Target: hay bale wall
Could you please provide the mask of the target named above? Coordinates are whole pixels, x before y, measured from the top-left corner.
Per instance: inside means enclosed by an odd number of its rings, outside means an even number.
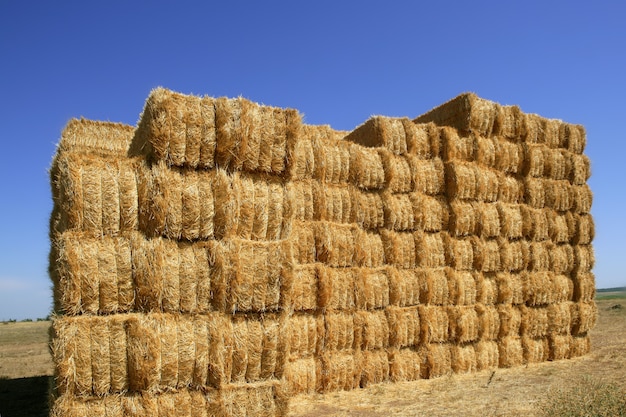
[[[159,88],[151,93],[137,128],[82,120],[70,121],[63,134],[50,172],[54,207],[50,223],[50,274],[54,283],[55,318],[52,344],[57,377],[51,414],[132,415],[286,415],[289,395],[351,389],[390,380],[401,381],[578,356],[589,352],[588,332],[595,323],[591,203],[589,158],[585,157],[583,128],[522,113],[517,107],[501,106],[467,93],[414,120],[376,116],[349,133],[327,127],[303,125],[296,111],[257,105],[246,100],[187,96]]]

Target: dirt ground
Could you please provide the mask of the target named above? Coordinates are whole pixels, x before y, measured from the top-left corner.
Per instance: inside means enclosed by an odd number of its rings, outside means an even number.
[[[626,298],[622,295],[601,294],[598,301],[599,317],[597,325],[591,333],[593,351],[585,357],[562,361],[541,363],[513,369],[500,369],[464,375],[452,375],[436,379],[394,384],[390,383],[380,384],[362,390],[296,397],[291,400],[289,416],[318,417],[446,416],[454,415],[471,416],[531,416],[536,414],[536,402],[545,398],[549,388],[565,387],[587,376],[599,381],[616,383],[626,388]],[[47,416],[47,385],[53,370],[48,348],[48,334],[49,322],[0,323],[0,416]],[[612,308],[619,303],[623,308]]]

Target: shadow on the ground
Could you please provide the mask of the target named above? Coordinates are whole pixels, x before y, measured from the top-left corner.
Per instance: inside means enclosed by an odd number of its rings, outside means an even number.
[[[49,382],[52,377],[46,376],[39,376],[37,377],[6,379],[0,378],[0,416],[3,417],[44,417],[48,416],[48,390]]]

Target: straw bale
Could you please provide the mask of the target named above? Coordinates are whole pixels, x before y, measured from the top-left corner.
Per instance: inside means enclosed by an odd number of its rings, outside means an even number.
[[[421,230],[429,232],[440,232],[448,227],[450,210],[446,199],[439,196],[429,196],[422,193],[417,192],[408,194],[411,202],[413,211],[412,215],[414,219],[414,226],[416,230]]]
[[[465,236],[475,234],[480,216],[477,210],[476,203],[458,200],[450,200],[450,207],[449,230],[452,236]]]
[[[91,348],[90,357],[91,357],[92,393],[98,396],[103,395],[109,392],[111,388],[111,366],[110,347],[109,343],[110,333],[109,327],[107,321],[96,318],[94,319],[88,319],[87,324],[90,327],[89,340]]]
[[[572,196],[572,211],[578,214],[586,214],[590,212],[591,207],[593,199],[593,194],[591,190],[587,184],[582,186],[571,186]]]
[[[178,247],[179,283],[180,303],[179,307],[181,312],[197,312],[198,310],[205,312],[208,310],[208,300],[205,293],[211,286],[205,284],[203,289],[201,280],[207,278],[209,274],[208,267],[208,258],[205,265],[197,263],[196,252],[193,244],[186,242],[179,242]],[[198,306],[198,300],[202,303],[199,310]]]
[[[379,153],[382,161],[385,174],[385,188],[392,193],[404,193],[413,191],[414,187],[413,171],[410,160],[417,159],[406,155],[396,155],[385,149],[379,149]]]
[[[472,270],[474,265],[474,257],[472,241],[470,238],[461,238],[459,239],[451,237],[446,233],[442,233],[443,239],[446,265],[450,266],[458,271],[463,271]]]
[[[261,206],[255,207],[255,212],[262,215],[264,209],[267,213],[267,231],[265,239],[270,240],[286,239],[290,234],[293,227],[292,220],[295,214],[291,209],[295,207],[289,200],[290,197],[285,187],[280,183],[271,181],[267,183],[268,189],[268,204],[265,209]],[[262,235],[263,226],[260,230]]]
[[[549,223],[547,214],[549,210],[536,209],[524,204],[520,205],[520,210],[522,218],[522,234],[526,239],[536,241],[542,241],[549,238]]]
[[[206,320],[208,339],[208,368],[207,372],[208,376],[207,382],[209,386],[218,388],[230,383],[233,374],[240,371],[236,366],[242,367],[239,363],[235,364],[237,355],[235,351],[238,341],[234,339],[236,336],[233,322],[230,317],[221,313],[210,313]],[[199,367],[203,362],[198,362]]]
[[[544,210],[548,219],[549,235],[552,241],[556,243],[569,243],[569,232],[567,218],[565,214],[560,214],[552,210]]]
[[[405,121],[400,118],[395,118],[383,116],[373,116],[346,136],[344,140],[349,141],[367,147],[382,147],[398,155],[402,155],[407,153],[407,136],[405,132]]]
[[[524,278],[522,273],[518,273],[498,272],[495,277],[498,288],[498,303],[507,304],[522,304],[525,302],[523,286]]]
[[[154,315],[134,315],[129,317],[125,323],[127,335],[127,353],[129,388],[132,391],[156,391],[161,384],[161,374],[166,372],[165,371],[168,362],[162,363],[161,355],[163,350],[161,346],[160,328],[158,322],[158,317]],[[167,351],[173,347],[169,342]]]
[[[500,236],[501,231],[500,218],[498,210],[498,206],[501,203],[474,203],[474,208],[477,213],[478,217],[476,230],[476,234],[483,238],[491,238]]]
[[[568,335],[561,335],[551,334],[548,338],[550,350],[549,358],[548,359],[552,361],[557,360],[566,359],[570,357],[570,346],[572,337]]]
[[[126,315],[111,315],[105,322],[108,326],[108,330],[109,336],[108,341],[109,347],[108,347],[110,374],[110,392],[125,392],[128,388],[127,353],[127,339],[125,327]]]
[[[301,221],[295,221],[292,230],[292,232],[289,239],[292,245],[293,250],[294,262],[301,264],[306,264],[315,262],[316,254],[314,230],[310,223]]]
[[[477,297],[477,303],[479,303],[488,306],[496,304],[498,297],[498,288],[496,278],[491,274],[482,273],[478,273],[474,276],[476,277]]]
[[[547,307],[547,311],[549,324],[549,328],[548,330],[550,334],[570,334],[572,316],[571,316],[572,302],[566,301],[552,304]]]
[[[420,268],[414,272],[420,286],[420,303],[430,305],[445,305],[449,303],[450,299],[448,280],[448,273],[447,268],[438,268],[424,269]]]
[[[590,336],[587,334],[584,335],[574,336],[570,339],[570,345],[569,354],[570,358],[578,357],[583,356],[587,354],[591,351],[591,343]]]
[[[354,314],[342,312],[328,312],[324,314],[324,329],[322,335],[323,340],[319,352],[328,352],[335,351],[350,352],[356,345],[357,332],[358,332]]]
[[[421,361],[420,366],[421,377],[425,379],[430,379],[447,375],[452,374],[452,366],[451,345],[446,343],[428,343],[421,347],[419,352],[420,352]]]
[[[402,268],[407,269],[416,267],[417,258],[416,247],[416,243],[413,234],[409,232],[395,232],[384,229],[380,231],[384,249],[386,262],[398,268]]]
[[[577,245],[573,247],[574,255],[574,263],[573,268],[578,272],[587,272],[592,270],[595,264],[595,257],[592,245]],[[571,245],[563,246],[568,249],[572,249]],[[563,272],[569,272],[572,270],[568,268],[569,269]],[[568,257],[568,261],[570,260]]]
[[[537,178],[526,178],[524,182],[524,202],[533,208],[538,209],[543,209],[546,205],[546,192],[544,184],[545,180]]]
[[[479,371],[487,369],[493,369],[499,367],[499,354],[498,343],[495,341],[482,341],[482,340],[477,343],[474,346],[476,357],[476,370]]]
[[[552,270],[557,274],[568,274],[574,269],[576,265],[581,265],[578,262],[580,258],[577,255],[581,252],[577,251],[580,246],[573,247],[567,244],[558,244],[552,246],[550,252]],[[588,258],[583,256],[583,260]]]
[[[289,319],[289,323],[287,328],[290,360],[292,360],[314,356],[320,347],[319,345],[322,341],[322,334],[324,331],[324,321],[321,315],[305,313],[295,313]]]
[[[237,221],[237,228],[235,232],[235,236],[245,239],[251,239],[252,231],[254,226],[255,216],[255,190],[254,181],[249,177],[243,177],[239,175],[234,175],[232,181],[232,185],[238,198],[239,214]]]
[[[294,266],[294,277],[292,289],[292,307],[294,311],[313,310],[317,308],[317,297],[318,283],[317,264],[306,264],[304,265],[298,265]]]
[[[421,270],[411,270],[399,269],[389,266],[386,270],[389,288],[389,301],[390,305],[394,305],[400,307],[414,306],[420,303],[420,290],[424,276]]]
[[[232,236],[237,233],[240,214],[241,198],[241,187],[237,187],[235,178],[238,178],[238,174],[230,175],[225,171],[221,169],[216,169],[213,188],[214,208],[214,238],[221,239]]]
[[[421,330],[419,312],[417,306],[411,307],[400,307],[390,306],[385,309],[389,330],[389,346],[395,348],[401,348],[418,345],[421,342],[420,335]]]
[[[493,305],[489,306],[478,304],[475,307],[478,319],[478,338],[482,341],[491,340],[495,340],[498,338],[500,330],[500,316],[497,308]]]
[[[437,157],[434,157],[430,159],[419,159],[415,157],[408,159],[413,177],[413,191],[429,195],[439,195],[444,193],[446,184],[445,175],[445,166],[441,158]]]
[[[506,368],[520,366],[524,361],[524,353],[520,337],[508,336],[498,340],[499,358],[499,367]]]
[[[287,363],[285,370],[285,378],[289,387],[290,395],[307,394],[311,394],[315,392],[317,387],[317,360],[313,357],[308,357],[303,359],[298,359]]]
[[[462,161],[472,161],[475,159],[477,152],[477,143],[474,135],[468,134],[461,134],[455,129],[451,127],[445,126],[441,128],[441,137],[443,141],[444,149],[444,157],[446,161],[451,161],[455,160]]]
[[[571,152],[581,154],[585,147],[586,143],[585,130],[583,126],[564,123],[558,123],[558,146],[566,148]]]
[[[499,141],[498,138],[490,136],[491,137],[478,136],[475,138],[476,144],[476,157],[475,159],[477,163],[485,167],[494,168],[496,164],[496,160],[498,153],[498,145]]]
[[[349,147],[350,159],[350,182],[358,188],[367,190],[374,189],[380,189],[384,187],[385,181],[385,172],[380,154],[377,149],[355,145]]]
[[[448,197],[460,200],[474,200],[477,195],[477,187],[476,168],[474,164],[467,162],[447,162],[445,165],[445,170],[446,188]]]
[[[595,236],[595,226],[592,215],[587,214],[581,215],[573,215],[575,222],[575,227],[573,236],[572,243],[576,245],[587,245],[591,243]]]
[[[481,135],[490,136],[492,132],[497,114],[499,105],[496,103],[480,98],[473,93],[464,93],[420,116],[413,121],[416,123],[422,123],[435,122],[436,124],[450,126],[455,128],[462,132],[472,132]]]
[[[385,262],[385,256],[382,240],[380,234],[373,232],[368,232],[359,228],[355,230],[355,242],[359,243],[355,246],[354,261],[355,265],[370,268],[375,268],[383,266]]]
[[[367,310],[382,308],[387,307],[389,303],[390,286],[388,277],[385,269],[359,268],[356,273],[355,298],[357,308]]]
[[[500,318],[500,328],[499,337],[502,338],[510,336],[518,336],[520,333],[520,329],[522,318],[521,310],[517,307],[509,304],[502,304],[497,306],[498,311]]]
[[[67,393],[88,394],[92,391],[90,332],[88,322],[80,317],[60,317],[53,319],[51,331],[51,352],[55,366],[55,387],[59,394]]]
[[[365,350],[380,349],[387,348],[389,344],[390,331],[385,310],[379,310],[367,311],[359,310],[354,313],[354,341],[356,349],[361,348]]]
[[[237,417],[258,416],[278,417],[287,415],[288,397],[288,389],[286,381],[274,381],[252,384],[233,384],[218,391],[222,408],[216,415]]]
[[[353,265],[354,255],[356,243],[355,240],[355,234],[356,226],[353,224],[338,224],[326,222],[317,222],[313,224],[315,236],[316,253],[317,261],[321,262],[334,267],[345,267]]]
[[[597,320],[598,310],[595,301],[588,302],[580,302],[572,303],[570,308],[571,320],[571,334],[576,335],[583,334],[594,328]]]
[[[455,305],[462,306],[475,304],[477,299],[477,287],[475,273],[470,271],[460,271],[449,268],[447,268],[446,273],[448,280],[449,303]]]
[[[288,175],[291,181],[297,180],[311,179],[315,170],[315,162],[312,142],[309,133],[311,127],[307,125],[302,125],[302,131],[303,137],[300,137],[294,144],[293,153],[289,162],[289,170]]]
[[[499,178],[500,179],[498,191],[498,201],[504,203],[515,204],[524,202],[525,184],[520,180],[513,176],[509,175],[500,175]]]
[[[355,188],[351,188],[351,198],[353,203],[352,205],[354,212],[352,217],[358,225],[365,229],[377,229],[383,227],[385,219],[384,214],[384,207],[383,200],[380,193],[374,192],[364,192],[360,191]]]
[[[446,307],[437,306],[419,305],[418,310],[421,328],[421,339],[423,343],[437,343],[446,342],[449,337],[449,321]]]
[[[314,218],[316,220],[329,221],[339,223],[350,223],[352,220],[351,216],[353,212],[350,188],[346,185],[334,185],[319,183],[314,183],[313,188],[313,196]]]
[[[552,149],[546,148],[544,151],[544,177],[556,180],[560,180],[569,179],[571,168],[571,162],[569,158],[569,152],[563,149]]]
[[[158,404],[158,397],[147,393],[143,393],[137,395],[121,396],[120,399],[122,411],[124,416],[135,417],[155,416],[159,415]],[[165,395],[173,395],[171,394],[162,394]]]
[[[574,190],[568,180],[544,180],[545,196],[545,205],[558,211],[567,211],[573,208],[575,199]]]
[[[447,313],[449,321],[449,340],[458,343],[465,343],[477,340],[479,337],[479,330],[480,324],[478,314],[473,306],[447,306]]]
[[[552,249],[554,245],[551,241],[542,241],[540,242],[531,242],[529,245],[529,250],[530,252],[528,268],[531,271],[549,271],[551,268],[551,258]]]
[[[502,175],[496,171],[488,168],[483,168],[476,165],[475,169],[476,183],[477,181],[476,191],[476,199],[480,201],[491,202],[498,200],[499,194],[499,188]]]
[[[520,209],[521,205],[515,204],[497,203],[496,206],[499,214],[501,230],[501,236],[502,236],[508,239],[514,239],[521,238],[523,234],[523,224],[521,211]]]
[[[549,339],[544,337],[540,337],[522,336],[521,340],[522,344],[524,363],[535,363],[544,362],[548,360],[550,352]]]
[[[389,349],[389,379],[394,382],[414,381],[420,379],[420,365],[421,359],[419,353],[415,350],[408,348],[403,349]]]
[[[519,140],[525,136],[525,129],[526,127],[524,114],[523,114],[518,106],[497,106],[496,117],[493,126],[493,135],[500,135],[510,139]]]
[[[578,186],[584,186],[591,175],[591,162],[588,156],[570,153],[569,156],[570,160],[571,168],[569,179],[572,184]]]
[[[376,350],[367,350],[362,352],[360,387],[364,388],[372,384],[380,383],[389,380],[390,366],[387,351],[383,349],[378,349]]]
[[[544,270],[545,271],[530,272],[524,275],[524,290],[526,303],[529,305],[534,306],[546,305],[555,302],[555,275],[552,271]]]
[[[357,270],[354,268],[335,268],[322,265],[319,265],[317,270],[318,278],[318,282],[317,303],[320,308],[336,310],[350,310],[355,308],[356,302],[355,298],[356,286],[356,278]]]
[[[549,319],[547,307],[532,307],[522,306],[520,307],[522,314],[522,320],[520,328],[521,334],[528,337],[535,338],[543,337],[547,336],[549,328]]]
[[[421,159],[429,159],[435,156],[435,151],[439,150],[441,146],[433,146],[431,136],[431,130],[435,130],[433,128],[425,124],[417,124],[408,119],[403,118],[402,121],[405,131],[407,146],[407,152],[412,155],[414,155]]]
[[[301,181],[294,181],[287,184],[285,197],[286,203],[289,207],[288,210],[293,216],[294,220],[303,221],[311,221],[314,217],[314,209],[313,186],[316,181],[306,180]]]
[[[453,372],[458,373],[464,373],[475,372],[477,369],[477,359],[475,349],[472,344],[466,344],[462,345],[450,345],[451,357],[451,364]]]
[[[471,239],[474,257],[474,268],[479,271],[486,272],[495,272],[500,270],[501,266],[500,252],[499,247],[498,240],[494,239],[486,239],[484,240],[473,236]]]
[[[572,279],[574,287],[572,300],[582,302],[588,302],[594,299],[596,294],[595,285],[595,275],[591,272],[576,272],[572,274]]]
[[[122,157],[126,155],[128,148],[133,137],[134,127],[119,123],[98,121],[94,121],[82,118],[78,119],[74,118],[68,121],[62,132],[60,140],[57,145],[56,154],[60,155],[68,153],[87,154],[95,155],[112,159]]]
[[[514,174],[521,173],[524,165],[524,149],[521,143],[515,143],[505,139],[498,140],[497,149],[498,155],[497,155],[495,168],[507,174]]]
[[[329,183],[348,183],[350,176],[350,154],[349,150],[352,145],[350,142],[346,142],[326,137],[320,136],[313,139],[312,143],[315,160],[315,166],[314,179]],[[330,135],[330,131],[326,134]]]
[[[409,194],[394,194],[386,192],[382,194],[385,218],[385,227],[389,229],[399,231],[414,230],[415,226],[415,221],[413,207]]]
[[[560,274],[554,276],[554,292],[553,299],[555,303],[561,302],[568,301],[573,299],[574,291],[574,284],[572,280],[568,275],[564,275]]]
[[[539,178],[543,177],[546,169],[546,152],[548,149],[545,145],[532,143],[522,143],[524,151],[524,166],[522,170],[522,174],[529,177]]]
[[[446,244],[447,232],[432,233],[417,231],[414,234],[418,265],[425,268],[434,268],[446,266]],[[469,247],[461,245],[457,254],[463,259],[459,262],[462,266],[467,263],[467,259],[471,257],[471,244]],[[468,263],[471,264],[471,259]]]
[[[357,351],[346,353],[325,353],[320,356],[320,364],[318,378],[318,392],[327,392],[343,390],[352,390],[359,387],[361,375],[362,364],[361,354]]]
[[[500,237],[499,241],[500,251],[500,255],[502,270],[511,272],[525,270],[529,263],[529,259],[530,255],[528,242],[524,240],[508,241]]]
[[[545,135],[546,119],[536,114],[525,114],[524,121],[525,127],[524,132],[525,130],[524,138],[525,142],[533,144],[543,144],[546,140]]]

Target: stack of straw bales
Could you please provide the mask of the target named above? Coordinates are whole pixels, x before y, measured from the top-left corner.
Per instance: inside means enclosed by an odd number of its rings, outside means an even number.
[[[137,128],[83,120],[71,121],[63,133],[51,171],[54,206],[50,227],[52,246],[50,261],[56,313],[51,340],[57,375],[52,415],[285,415],[289,395],[351,389],[385,381],[401,381],[578,356],[590,351],[588,332],[595,322],[591,204],[588,158],[582,153],[585,140],[583,128],[531,115],[465,94],[414,120],[376,116],[350,133],[302,123],[296,111],[257,105],[246,100],[187,96],[156,88],[149,97]]]

